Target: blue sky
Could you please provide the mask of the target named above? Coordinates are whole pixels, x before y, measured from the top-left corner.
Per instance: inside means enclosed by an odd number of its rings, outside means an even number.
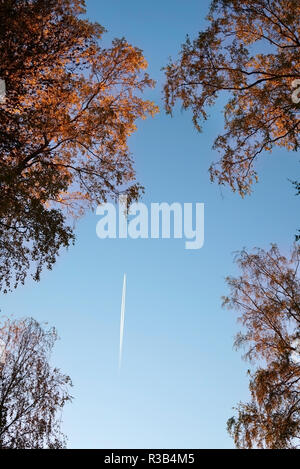
[[[257,166],[260,178],[252,196],[244,199],[209,182],[208,167],[218,156],[210,149],[215,136],[223,130],[222,98],[212,110],[201,135],[193,129],[190,113],[177,110],[173,118],[165,115],[162,102],[163,68],[170,56],[175,57],[188,32],[192,37],[204,26],[209,2],[169,0],[148,2],[116,0],[112,2],[87,1],[88,17],[102,24],[108,31],[103,41],[106,45],[114,37],[125,36],[128,41],[142,49],[149,64],[149,73],[157,82],[156,89],[147,91],[145,96],[160,105],[161,113],[154,118],[139,123],[137,132],[130,140],[130,148],[136,162],[138,179],[146,188],[143,202],[203,202],[205,206],[205,246],[198,251],[184,250],[184,240],[149,239],[145,240],[99,240],[96,235],[97,216],[93,213],[86,215],[77,225],[75,247],[63,252],[53,270],[43,273],[40,283],[28,282],[13,293],[1,297],[1,313],[33,317],[57,327],[61,339],[56,346],[53,362],[72,377],[74,402],[66,407],[63,416],[63,429],[69,437],[69,448],[232,448],[233,444],[226,432],[226,419],[232,415],[232,408],[237,402],[248,398],[247,365],[232,347],[233,337],[238,330],[235,313],[221,309],[221,296],[226,293],[225,276],[238,273],[233,261],[233,252],[244,247],[268,247],[271,242],[277,242],[284,253],[288,250],[299,222],[299,202],[288,179],[297,178],[300,160],[296,154],[278,150],[261,158]],[[119,324],[123,273],[127,272],[127,295],[123,363],[120,374],[118,368]]]

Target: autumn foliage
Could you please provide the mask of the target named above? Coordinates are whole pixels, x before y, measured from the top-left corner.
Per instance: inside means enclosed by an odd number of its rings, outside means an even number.
[[[299,275],[300,253],[300,246],[295,246],[290,256],[283,256],[274,244],[268,252],[258,248],[254,253],[249,253],[245,250],[238,254],[237,261],[242,273],[238,278],[229,277],[227,281],[230,288],[230,295],[224,298],[224,305],[236,309],[240,314],[239,319],[243,327],[242,332],[237,335],[235,345],[246,349],[245,358],[252,362],[252,371],[249,371],[251,400],[247,403],[239,403],[236,416],[228,420],[228,428],[238,448],[266,448],[270,449],[297,448],[300,440],[300,279]]]
[[[152,115],[158,110],[153,103],[142,99],[141,91],[154,84],[145,72],[147,65],[140,49],[132,46],[124,39],[116,39],[109,48],[100,47],[104,28],[98,24],[90,22],[81,16],[85,12],[83,0],[0,0],[0,44],[1,52],[0,77],[5,80],[7,92],[5,103],[0,105],[0,150],[1,156],[0,179],[0,286],[5,290],[23,282],[31,265],[33,278],[38,279],[43,265],[51,268],[61,247],[67,247],[74,238],[68,217],[81,214],[87,209],[122,192],[126,193],[129,201],[137,198],[143,188],[136,182],[133,163],[128,147],[128,138],[136,129],[137,119]]]
[[[258,157],[266,152],[271,152],[274,146],[296,151],[299,147],[299,104],[292,102],[293,81],[300,78],[299,60],[300,56],[300,4],[298,0],[213,0],[208,17],[209,26],[193,40],[188,39],[182,47],[178,60],[169,63],[166,69],[165,104],[167,112],[171,113],[176,101],[182,102],[183,108],[192,110],[194,125],[200,130],[201,122],[208,118],[207,110],[222,93],[227,101],[224,110],[225,132],[216,138],[213,146],[220,152],[220,160],[210,167],[211,179],[228,185],[243,196],[251,192],[251,186],[257,179],[255,164]]]

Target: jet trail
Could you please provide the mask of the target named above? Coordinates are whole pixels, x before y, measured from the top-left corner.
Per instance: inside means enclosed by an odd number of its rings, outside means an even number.
[[[126,290],[126,274],[124,274],[123,285],[122,297],[121,308],[120,327],[120,341],[119,360],[119,370],[121,367],[122,357],[123,341],[124,331],[125,311]]]

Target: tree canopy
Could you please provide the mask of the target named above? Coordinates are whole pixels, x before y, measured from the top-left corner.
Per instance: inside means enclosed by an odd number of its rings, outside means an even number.
[[[228,277],[227,282],[230,288],[230,295],[224,298],[224,305],[237,310],[240,314],[239,319],[244,329],[237,335],[235,343],[237,347],[244,347],[246,351],[245,358],[251,361],[253,369],[249,371],[251,400],[246,403],[239,403],[236,416],[228,419],[228,427],[237,447],[249,449],[255,447],[273,449],[298,448],[300,438],[300,280],[299,276],[300,250],[299,246],[295,246],[290,256],[283,256],[275,244],[268,252],[258,248],[254,253],[249,253],[245,250],[238,254],[237,261],[242,273],[238,278]]]
[[[191,109],[195,126],[200,130],[202,121],[207,119],[207,108],[213,105],[220,93],[224,91],[227,102],[224,109],[225,132],[217,137],[213,147],[220,152],[220,160],[210,166],[210,176],[220,184],[227,184],[243,196],[251,192],[253,182],[257,181],[258,176],[254,166],[257,159],[263,152],[271,152],[275,146],[296,151],[299,147],[299,105],[292,98],[294,80],[300,78],[299,58],[300,54],[300,5],[298,0],[213,0],[208,17],[209,26],[192,41],[189,37],[182,47],[178,60],[170,62],[166,68],[165,103],[167,112],[171,113],[176,102],[180,101],[185,109]]]
[[[65,438],[60,429],[61,410],[70,399],[69,388],[71,381],[69,377],[61,373],[59,369],[51,367],[49,363],[50,354],[57,338],[55,329],[46,330],[33,319],[15,320],[1,321],[0,334],[1,346],[0,363],[0,449],[34,449],[53,448],[58,449],[65,446]]]
[[[114,40],[110,48],[101,47],[101,39],[104,32],[103,27],[82,17],[85,12],[83,0],[0,0],[0,16],[1,20],[0,41],[1,52],[0,77],[6,83],[6,99],[0,106],[0,151],[1,155],[0,186],[1,205],[0,210],[0,285],[5,291],[23,281],[32,265],[32,276],[38,281],[43,265],[51,268],[61,247],[67,247],[74,239],[70,216],[78,216],[91,207],[123,192],[127,195],[129,201],[137,198],[143,189],[135,180],[133,161],[128,148],[128,138],[136,129],[136,120],[155,113],[158,109],[153,103],[142,98],[142,91],[154,84],[145,71],[147,64],[141,50],[129,44],[124,38]]]

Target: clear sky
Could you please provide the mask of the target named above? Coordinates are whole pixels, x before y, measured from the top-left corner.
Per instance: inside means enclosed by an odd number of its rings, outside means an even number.
[[[165,115],[162,102],[163,68],[170,56],[175,57],[188,32],[193,37],[204,25],[209,1],[191,0],[187,2],[172,0],[145,2],[135,0],[87,1],[88,18],[102,24],[108,31],[104,39],[106,46],[112,38],[125,36],[128,41],[142,49],[149,64],[149,73],[157,82],[156,88],[145,95],[160,106],[161,112],[155,118],[140,122],[137,133],[130,139],[130,147],[135,160],[139,180],[146,188],[143,202],[203,202],[205,206],[205,245],[198,251],[184,250],[184,240],[165,239],[131,240],[99,240],[95,231],[98,218],[93,212],[79,222],[76,231],[76,246],[62,253],[52,272],[44,272],[40,283],[28,282],[13,293],[1,297],[1,313],[33,317],[57,327],[61,339],[56,347],[52,362],[72,377],[74,402],[65,408],[63,415],[63,429],[68,434],[70,448],[232,448],[233,444],[226,432],[226,421],[232,414],[232,408],[237,402],[248,398],[247,365],[232,347],[233,337],[238,330],[235,313],[221,309],[221,296],[226,293],[225,276],[238,273],[233,261],[233,252],[244,247],[268,247],[271,242],[276,242],[284,252],[288,250],[299,223],[299,201],[288,179],[296,179],[299,168],[298,154],[277,150],[270,155],[264,155],[258,163],[260,179],[252,196],[244,199],[209,182],[208,167],[217,156],[211,149],[212,141],[223,128],[222,99],[210,112],[210,118],[199,135],[192,126],[190,113],[177,110],[173,118]],[[123,362],[120,374],[118,368],[119,326],[123,273],[128,273]]]

